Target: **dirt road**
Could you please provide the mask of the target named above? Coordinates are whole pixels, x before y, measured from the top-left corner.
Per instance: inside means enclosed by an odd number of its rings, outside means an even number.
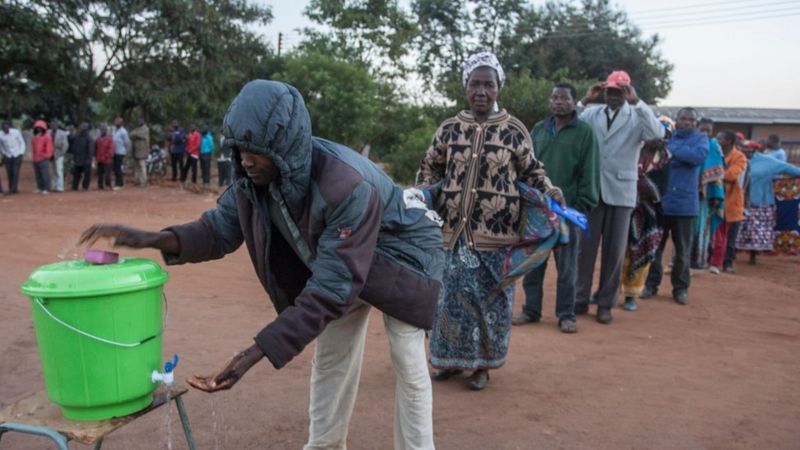
[[[555,268],[548,269],[543,323],[514,328],[507,366],[493,372],[489,388],[480,392],[468,391],[460,380],[434,384],[435,440],[441,449],[675,449],[800,448],[800,258],[764,257],[755,268],[739,262],[736,275],[701,274],[692,278],[690,305],[681,307],[665,296],[643,302],[635,314],[616,308],[613,325],[597,325],[592,314],[579,319],[577,335],[558,333],[553,314]],[[30,166],[26,162],[21,195],[0,198],[0,408],[43,387],[29,305],[17,289],[35,267],[75,255],[72,246],[81,231],[94,222],[120,222],[151,229],[191,220],[214,205],[215,194],[190,192],[173,186],[128,187],[120,192],[96,191],[33,196]],[[203,264],[169,268],[171,279],[165,289],[170,302],[170,322],[164,338],[164,354],[180,354],[179,377],[212,371],[250,344],[255,333],[275,316],[243,248],[226,259]],[[184,397],[199,449],[299,449],[306,439],[311,347],[279,372],[266,363],[257,364],[232,391],[211,395],[192,390]],[[358,400],[350,426],[349,449],[391,449],[394,377],[379,313],[372,313]],[[166,416],[161,410],[108,436],[104,449],[150,449],[167,447]],[[7,434],[0,443],[2,449],[48,449],[45,439]],[[185,448],[176,414],[172,414],[173,448]],[[124,255],[149,257],[161,262],[160,256],[152,251],[126,251]],[[668,279],[661,291],[669,293]],[[518,288],[517,311],[522,299]]]

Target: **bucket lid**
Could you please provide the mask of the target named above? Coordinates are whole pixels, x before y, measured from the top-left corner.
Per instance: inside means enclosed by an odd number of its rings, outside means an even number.
[[[168,274],[153,260],[141,258],[120,258],[119,262],[114,264],[99,265],[77,260],[65,261],[42,266],[35,270],[21,286],[21,292],[30,297],[61,298],[75,298],[128,292],[140,290],[162,285],[168,280]]]

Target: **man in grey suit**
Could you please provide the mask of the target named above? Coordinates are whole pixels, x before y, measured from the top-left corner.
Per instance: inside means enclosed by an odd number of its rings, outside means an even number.
[[[580,119],[590,124],[599,142],[600,164],[600,203],[589,215],[589,229],[582,239],[579,247],[576,301],[575,311],[577,315],[587,313],[590,299],[597,302],[597,321],[608,325],[612,320],[611,309],[615,304],[620,285],[621,269],[629,231],[630,217],[636,203],[638,171],[637,167],[640,151],[644,141],[663,138],[664,129],[649,106],[638,97],[628,74],[623,71],[613,71],[604,83],[598,83],[591,87],[577,106],[584,109],[580,114]],[[591,294],[594,266],[602,238],[602,255],[599,285],[595,294]],[[595,104],[600,102],[605,92],[605,104]]]

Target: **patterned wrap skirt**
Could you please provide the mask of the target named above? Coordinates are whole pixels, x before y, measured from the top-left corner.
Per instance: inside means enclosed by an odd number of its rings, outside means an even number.
[[[461,236],[451,251],[446,251],[443,288],[437,307],[435,323],[430,336],[431,366],[441,369],[493,369],[504,365],[509,346],[514,292],[514,283],[502,290],[497,288],[503,280],[505,259],[508,252],[506,248],[490,251],[475,251],[469,248]]]
[[[772,251],[775,237],[775,226],[776,222],[775,213],[775,206],[751,207],[747,208],[747,213],[739,232],[736,243],[736,248],[741,250]]]

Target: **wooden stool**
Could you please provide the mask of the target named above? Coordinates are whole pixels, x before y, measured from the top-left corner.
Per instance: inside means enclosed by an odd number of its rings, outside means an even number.
[[[54,441],[60,450],[68,450],[67,442],[71,440],[88,445],[94,444],[94,449],[100,449],[103,439],[106,435],[165,404],[170,400],[175,400],[189,449],[195,450],[195,445],[185,408],[181,397],[188,391],[184,385],[176,383],[172,386],[169,399],[163,384],[155,391],[153,403],[145,409],[129,416],[97,421],[73,421],[64,418],[59,407],[48,399],[45,391],[37,392],[0,411],[0,439],[6,431],[11,431],[48,437]]]

